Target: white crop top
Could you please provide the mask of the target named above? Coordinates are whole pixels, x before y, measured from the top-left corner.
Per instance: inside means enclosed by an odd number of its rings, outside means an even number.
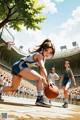
[[[35,54],[31,55],[21,58],[23,60],[24,60],[29,68],[36,67],[40,66],[39,65],[38,61],[36,61],[34,60],[34,56],[36,53],[41,54],[43,53],[39,52],[36,52]]]

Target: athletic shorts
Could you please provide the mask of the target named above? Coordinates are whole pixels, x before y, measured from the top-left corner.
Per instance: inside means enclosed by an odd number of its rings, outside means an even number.
[[[62,86],[66,86],[66,84],[71,84],[71,79],[67,77],[65,77],[62,82]]]
[[[28,67],[26,63],[27,62],[25,62],[22,60],[19,61],[13,64],[12,69],[12,73],[13,75],[17,75],[17,76],[21,77],[19,74],[19,72],[25,68],[27,68]]]

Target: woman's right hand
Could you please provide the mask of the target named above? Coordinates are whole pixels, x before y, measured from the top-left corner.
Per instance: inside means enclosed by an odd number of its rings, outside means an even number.
[[[42,82],[44,83],[44,89],[47,85],[48,86],[49,83],[46,81]]]

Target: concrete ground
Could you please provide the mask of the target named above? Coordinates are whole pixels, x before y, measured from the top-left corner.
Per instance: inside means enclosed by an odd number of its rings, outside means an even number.
[[[80,120],[80,106],[76,105],[71,105],[70,103],[68,108],[64,108],[62,107],[62,103],[54,102],[52,102],[52,107],[50,108],[35,106],[35,99],[19,98],[15,97],[3,96],[4,100],[4,102],[0,102],[0,120]],[[7,119],[4,119],[5,118]]]

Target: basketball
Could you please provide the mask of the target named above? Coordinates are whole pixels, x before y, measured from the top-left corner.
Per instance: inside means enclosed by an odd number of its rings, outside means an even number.
[[[57,86],[53,84],[49,84],[51,85],[46,86],[44,90],[44,93],[47,98],[52,99],[56,98],[59,94],[59,90]]]

